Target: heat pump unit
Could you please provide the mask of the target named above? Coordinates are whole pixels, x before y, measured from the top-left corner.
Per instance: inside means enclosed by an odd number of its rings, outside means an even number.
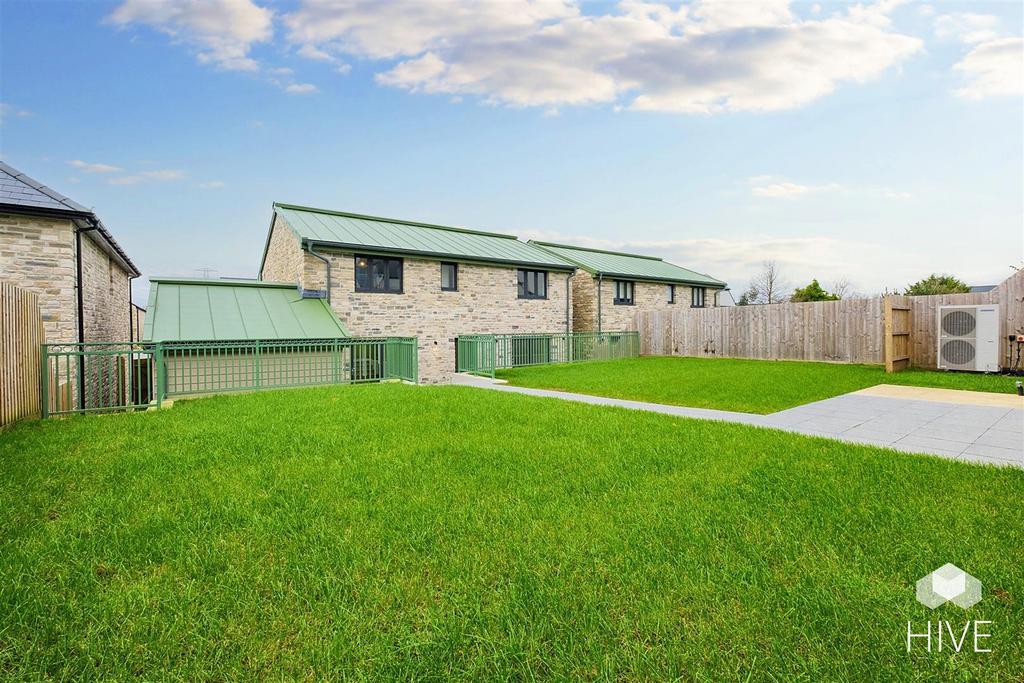
[[[937,356],[939,369],[984,372],[999,372],[999,324],[998,305],[990,305],[941,306],[938,311],[938,343]]]

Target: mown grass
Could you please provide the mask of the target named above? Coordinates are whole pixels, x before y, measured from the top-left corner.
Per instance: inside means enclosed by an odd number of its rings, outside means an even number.
[[[1009,393],[1015,392],[1015,378],[1007,376],[932,371],[915,369],[887,375],[880,366],[787,361],[676,357],[642,357],[633,359],[527,367],[498,371],[497,376],[516,385],[675,405],[765,414],[885,383],[940,388]]]
[[[0,671],[5,679],[337,679],[345,677],[385,679],[918,680],[1019,680],[1024,674],[1024,575],[1019,567],[1024,538],[1024,471],[977,466],[746,427],[456,387],[382,385],[273,392],[181,402],[171,410],[20,425],[0,437]],[[905,652],[906,624],[941,620],[991,619],[991,654]],[[932,611],[915,602],[914,581],[950,561],[982,579],[985,599],[967,612],[949,604]]]

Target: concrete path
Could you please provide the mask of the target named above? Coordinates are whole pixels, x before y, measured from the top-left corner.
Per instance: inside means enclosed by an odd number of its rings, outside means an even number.
[[[871,390],[843,395],[766,415],[684,407],[513,386],[470,375],[456,375],[453,382],[494,390],[655,412],[676,416],[734,422],[865,444],[887,447],[906,452],[924,453],[973,462],[1024,467],[1024,404],[1020,407],[953,402],[956,398],[947,393],[940,398],[908,398],[879,395]]]

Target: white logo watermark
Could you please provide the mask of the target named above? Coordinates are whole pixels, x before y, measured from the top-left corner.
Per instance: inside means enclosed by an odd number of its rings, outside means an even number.
[[[916,584],[916,598],[922,604],[933,609],[950,602],[964,609],[972,607],[982,599],[982,585],[980,581],[956,566],[949,563],[924,576]],[[925,647],[928,652],[937,651],[952,649],[954,653],[959,653],[968,641],[968,634],[973,631],[972,643],[974,652],[983,653],[992,652],[980,642],[992,635],[986,627],[993,622],[984,620],[967,621],[962,628],[953,626],[950,621],[936,621],[934,632],[932,622],[928,621],[925,627],[916,627],[908,620],[906,645],[908,653],[916,645]]]
[[[982,585],[980,581],[951,563],[947,563],[919,580],[916,585],[917,600],[928,607],[933,609],[947,602],[951,602],[965,609],[969,608],[980,601],[982,596]]]

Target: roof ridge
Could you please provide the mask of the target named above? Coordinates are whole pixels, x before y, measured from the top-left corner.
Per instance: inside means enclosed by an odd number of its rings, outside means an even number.
[[[473,229],[401,219],[318,208],[279,202],[274,202],[272,207],[319,213],[368,220],[378,221],[425,228],[443,230],[460,233],[494,237],[505,239],[518,240],[518,236],[506,233],[501,233],[477,230]]]
[[[550,247],[572,249],[597,253],[601,253],[620,256],[624,256],[664,262],[663,258],[654,256],[608,250],[580,246],[533,240],[528,240],[529,243],[544,247],[545,246]]]

